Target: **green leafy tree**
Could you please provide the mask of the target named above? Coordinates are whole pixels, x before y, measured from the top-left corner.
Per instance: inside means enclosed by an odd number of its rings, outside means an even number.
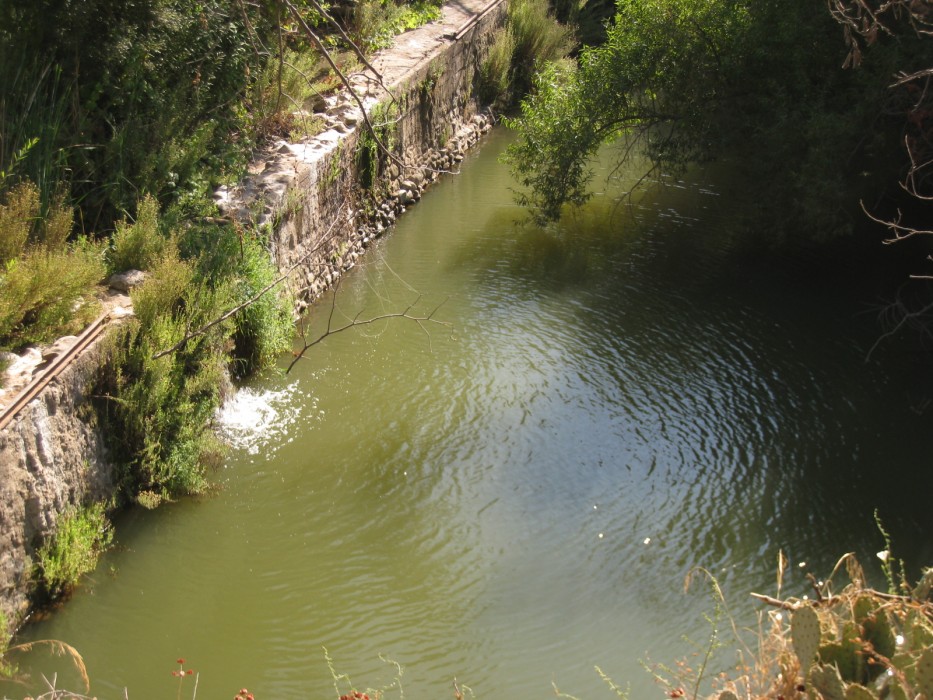
[[[856,215],[857,192],[891,172],[891,145],[896,136],[887,123],[885,82],[899,47],[892,46],[871,69],[855,73],[841,69],[847,51],[839,38],[839,28],[825,7],[806,0],[709,0],[619,0],[615,21],[604,45],[583,51],[576,69],[552,65],[537,78],[536,91],[524,102],[520,116],[511,122],[520,137],[506,155],[519,181],[529,189],[522,198],[540,221],[558,218],[563,204],[585,202],[590,174],[588,162],[602,144],[626,137],[625,154],[646,153],[656,172],[677,173],[693,163],[729,158],[743,176],[744,192],[755,204],[756,221],[767,221],[774,231],[804,229],[824,236],[846,231]]]

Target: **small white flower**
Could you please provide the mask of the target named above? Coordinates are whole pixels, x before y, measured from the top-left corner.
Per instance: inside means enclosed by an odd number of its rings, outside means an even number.
[[[882,550],[875,555],[883,562],[886,562],[890,556],[890,550]]]

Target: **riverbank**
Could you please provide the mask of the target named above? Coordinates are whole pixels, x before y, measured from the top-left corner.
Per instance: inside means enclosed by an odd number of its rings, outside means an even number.
[[[236,187],[220,189],[215,200],[223,213],[241,225],[259,228],[268,238],[275,262],[296,299],[296,313],[355,263],[371,240],[379,236],[443,173],[454,171],[464,152],[491,126],[492,118],[478,99],[476,88],[480,65],[505,14],[505,3],[457,2],[446,5],[441,20],[399,36],[394,47],[380,52],[371,62],[379,76],[362,72],[351,77],[363,104],[344,94],[329,98],[321,115],[329,128],[301,144],[278,141],[258,154],[248,177]],[[33,568],[38,547],[53,535],[63,515],[91,501],[109,501],[114,489],[113,460],[88,393],[103,358],[105,335],[79,353],[76,360],[14,417],[0,435],[0,612],[13,629],[27,616],[34,587]],[[364,132],[362,107],[376,125],[382,146]]]

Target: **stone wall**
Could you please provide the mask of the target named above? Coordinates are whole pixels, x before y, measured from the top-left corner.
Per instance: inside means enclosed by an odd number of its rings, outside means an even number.
[[[496,29],[505,23],[506,3],[489,8],[461,37],[440,43],[394,80],[385,79],[388,89],[359,74],[352,81],[382,142],[393,155],[387,155],[370,135],[358,104],[345,94],[327,99],[321,114],[313,115],[331,127],[312,139],[299,143],[278,142],[236,188],[218,190],[215,200],[226,215],[265,230],[279,271],[290,272],[288,283],[296,298],[296,314],[354,264],[373,238],[381,236],[405,209],[419,199],[424,189],[438,178],[455,171],[465,151],[493,126],[494,117],[477,98],[480,67],[494,39]]]
[[[55,530],[60,514],[91,500],[108,500],[113,493],[112,468],[107,456],[102,436],[95,423],[87,392],[100,363],[102,339],[88,348],[19,413],[0,434],[0,610],[12,626],[17,625],[30,610],[30,570],[37,545]]]

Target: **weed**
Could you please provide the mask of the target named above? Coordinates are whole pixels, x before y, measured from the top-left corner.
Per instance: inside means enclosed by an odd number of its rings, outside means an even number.
[[[401,679],[404,673],[403,667],[397,662],[380,655],[379,657],[381,661],[394,669],[394,677],[388,684],[378,689],[370,688],[359,690],[353,684],[348,674],[338,673],[326,646],[323,650],[325,660],[332,677],[336,694],[339,700],[379,700],[392,691],[398,690],[400,700],[404,698],[404,691]]]
[[[44,592],[53,600],[67,593],[75,586],[82,575],[93,570],[101,553],[109,546],[112,540],[112,530],[106,516],[104,504],[98,503],[68,512],[61,517],[55,534],[41,546],[37,553],[37,577]]]
[[[172,671],[172,676],[178,678],[176,697],[176,700],[180,700],[183,683],[186,677],[194,675],[194,687],[192,696],[192,700],[195,700],[197,693],[197,689],[199,678],[199,674],[196,674],[195,671],[189,668],[185,669],[185,658],[179,658],[176,662],[178,665],[178,669]]]
[[[516,0],[509,4],[506,26],[496,32],[490,52],[480,70],[480,93],[484,100],[507,105],[515,98],[528,92],[532,84],[532,77],[543,65],[567,57],[575,44],[572,30],[556,21],[549,9],[547,0]]]
[[[137,208],[137,216],[135,221],[131,223],[125,218],[117,222],[108,257],[109,268],[114,272],[120,272],[132,269],[141,270],[148,270],[159,260],[169,243],[159,230],[159,205],[153,197],[147,195],[140,202]]]

